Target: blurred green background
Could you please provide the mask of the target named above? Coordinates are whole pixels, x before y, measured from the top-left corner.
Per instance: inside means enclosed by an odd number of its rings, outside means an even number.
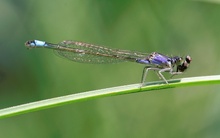
[[[0,109],[12,106],[45,99],[70,94],[110,87],[136,83],[140,82],[143,66],[135,63],[125,63],[105,65],[79,64],[56,56],[52,50],[44,49],[35,49],[27,50],[24,45],[25,41],[35,39],[56,43],[66,40],[77,40],[116,48],[146,52],[156,51],[169,55],[177,55],[184,56],[190,54],[193,60],[189,70],[176,78],[219,74],[220,67],[219,62],[220,54],[220,3],[216,2],[183,1],[169,0],[170,1],[138,0],[134,1],[130,0],[47,0],[0,0],[0,7],[0,100]],[[0,120],[0,136],[10,138],[14,137],[19,138],[41,137],[65,138],[69,137],[84,138],[126,138],[130,137],[177,138],[191,137],[196,138],[216,138],[220,136],[220,85],[202,86],[164,90],[117,96],[98,99],[71,104],[60,107],[45,110],[3,119]],[[158,80],[157,76],[152,71],[148,77],[148,81]]]

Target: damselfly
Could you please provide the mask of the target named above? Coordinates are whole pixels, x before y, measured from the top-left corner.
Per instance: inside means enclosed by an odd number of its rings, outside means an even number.
[[[55,50],[59,55],[68,59],[76,62],[87,63],[96,63],[100,64],[107,63],[114,63],[127,61],[134,62],[146,65],[143,70],[142,78],[141,80],[142,86],[146,78],[147,74],[149,70],[155,70],[160,79],[163,79],[168,85],[168,82],[162,74],[162,72],[169,72],[172,76],[180,74],[184,72],[189,66],[191,61],[191,56],[187,55],[184,60],[182,57],[176,56],[171,57],[155,52],[153,52],[150,54],[126,50],[114,49],[109,48],[86,43],[82,42],[72,41],[64,41],[58,44],[49,43],[44,41],[36,40],[32,40],[25,43],[26,47],[31,48],[47,48]]]

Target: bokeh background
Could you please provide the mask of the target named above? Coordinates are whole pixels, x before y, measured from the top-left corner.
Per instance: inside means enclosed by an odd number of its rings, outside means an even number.
[[[58,43],[64,40],[76,40],[122,49],[139,51],[148,53],[155,51],[170,55],[184,56],[190,54],[193,60],[189,70],[176,78],[210,75],[216,75],[220,73],[220,3],[216,1],[183,1],[171,0],[167,1],[141,0],[66,0],[0,0],[0,7],[0,105],[0,109],[12,106],[59,96],[110,87],[136,83],[140,82],[143,66],[135,63],[126,63],[103,65],[82,64],[73,62],[56,56],[52,50],[44,49],[35,49],[27,50],[24,45],[25,41],[35,39],[44,40],[49,42]],[[57,138],[75,137],[80,138],[126,138],[130,137],[179,138],[189,137],[198,138],[216,138],[220,136],[220,85],[188,87],[148,92],[110,97],[81,102],[7,118],[0,120],[0,136],[10,138],[50,137]],[[148,81],[159,80],[153,72],[148,75]]]

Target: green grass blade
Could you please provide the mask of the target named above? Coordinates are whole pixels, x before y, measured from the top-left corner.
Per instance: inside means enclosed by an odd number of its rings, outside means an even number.
[[[164,82],[163,81],[151,82],[144,84],[144,86],[140,87],[140,84],[134,84],[115,87],[97,90],[79,93],[70,95],[53,98],[35,102],[25,104],[11,107],[3,109],[0,110],[0,118],[4,118],[6,117],[13,116],[26,113],[44,109],[54,107],[60,106],[65,104],[69,104],[75,102],[92,99],[102,97],[112,96],[125,94],[141,92],[156,90],[163,89],[173,88],[187,86],[203,85],[208,84],[206,85],[215,84],[220,84],[220,75],[217,75],[213,76],[208,76],[198,77],[184,78],[180,79],[168,80],[169,84],[164,84]]]

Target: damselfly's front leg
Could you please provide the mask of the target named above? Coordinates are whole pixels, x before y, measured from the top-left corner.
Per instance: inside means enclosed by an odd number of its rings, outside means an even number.
[[[171,76],[170,78],[171,78],[176,75],[182,74],[184,72],[170,72]]]

